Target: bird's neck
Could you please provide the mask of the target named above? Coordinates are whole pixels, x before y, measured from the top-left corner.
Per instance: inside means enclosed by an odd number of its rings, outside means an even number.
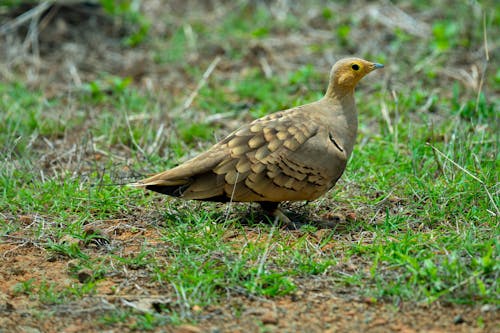
[[[350,93],[333,95],[333,96],[327,94],[322,98],[323,102],[331,106],[335,116],[341,116],[346,118],[348,125],[355,124],[357,129],[357,112],[355,104],[354,93],[352,89]]]
[[[348,93],[338,97],[338,95],[331,97],[326,94],[322,101],[328,105],[327,109],[329,110],[331,122],[335,123],[335,127],[339,131],[338,136],[343,138],[344,142],[343,143],[347,152],[347,155],[350,156],[355,142],[358,126],[358,117],[353,93]]]
[[[341,85],[340,84],[330,83],[325,94],[325,98],[341,99],[347,96],[353,96],[354,92],[354,87]]]

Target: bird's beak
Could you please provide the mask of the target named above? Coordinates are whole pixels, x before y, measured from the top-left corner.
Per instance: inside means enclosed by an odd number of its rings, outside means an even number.
[[[381,68],[384,68],[384,65],[379,63],[373,63],[372,66],[373,66],[373,70]]]

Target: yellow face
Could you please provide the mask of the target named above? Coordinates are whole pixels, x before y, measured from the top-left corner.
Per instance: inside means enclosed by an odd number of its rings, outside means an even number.
[[[363,73],[363,75],[365,75],[374,70],[379,68],[383,68],[385,66],[383,65],[378,63],[374,63],[370,62],[360,59],[358,60],[356,59],[350,62],[350,67],[353,72],[358,73]]]
[[[356,61],[351,64],[351,69],[354,71],[358,71],[362,69],[363,65],[362,63]]]
[[[362,59],[356,58],[348,58],[338,61],[334,66],[332,70],[332,78],[335,85],[342,88],[347,89],[354,89],[359,80],[372,71],[379,68],[383,68],[383,65],[377,63],[373,63]]]

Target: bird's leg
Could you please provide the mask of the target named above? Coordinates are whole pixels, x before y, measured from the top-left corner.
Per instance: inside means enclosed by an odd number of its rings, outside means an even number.
[[[268,215],[273,217],[282,223],[288,226],[292,226],[295,227],[295,226],[292,222],[283,212],[279,207],[278,208],[279,204],[278,202],[260,202],[260,204],[262,208]]]

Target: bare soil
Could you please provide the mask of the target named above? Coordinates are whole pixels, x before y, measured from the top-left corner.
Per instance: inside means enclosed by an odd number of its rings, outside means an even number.
[[[369,298],[361,298],[347,288],[333,288],[327,279],[313,278],[294,281],[300,287],[294,294],[277,298],[249,297],[235,291],[229,292],[226,299],[222,299],[221,303],[204,308],[196,307],[184,311],[189,311],[198,324],[167,325],[156,328],[155,332],[256,332],[262,330],[272,332],[453,332],[497,332],[500,324],[498,313],[492,306],[485,305],[479,306],[433,303],[429,305],[411,302],[396,304],[381,303]],[[159,293],[154,284],[146,280],[140,270],[130,272],[125,276],[110,276],[98,282],[96,293],[73,302],[61,304],[44,304],[24,294],[14,293],[14,285],[33,278],[33,285],[39,285],[43,281],[56,284],[61,290],[79,282],[79,277],[70,272],[71,261],[61,256],[55,257],[33,244],[14,244],[9,242],[0,245],[1,260],[0,265],[0,332],[55,332],[128,331],[128,325],[133,325],[133,319],[114,325],[104,324],[101,319],[105,312],[131,306],[138,311],[165,311],[173,301],[171,292]],[[156,230],[146,228],[138,233],[123,231],[111,241],[125,244],[124,253],[138,251],[143,241],[154,242]],[[249,239],[252,232],[249,228]]]

